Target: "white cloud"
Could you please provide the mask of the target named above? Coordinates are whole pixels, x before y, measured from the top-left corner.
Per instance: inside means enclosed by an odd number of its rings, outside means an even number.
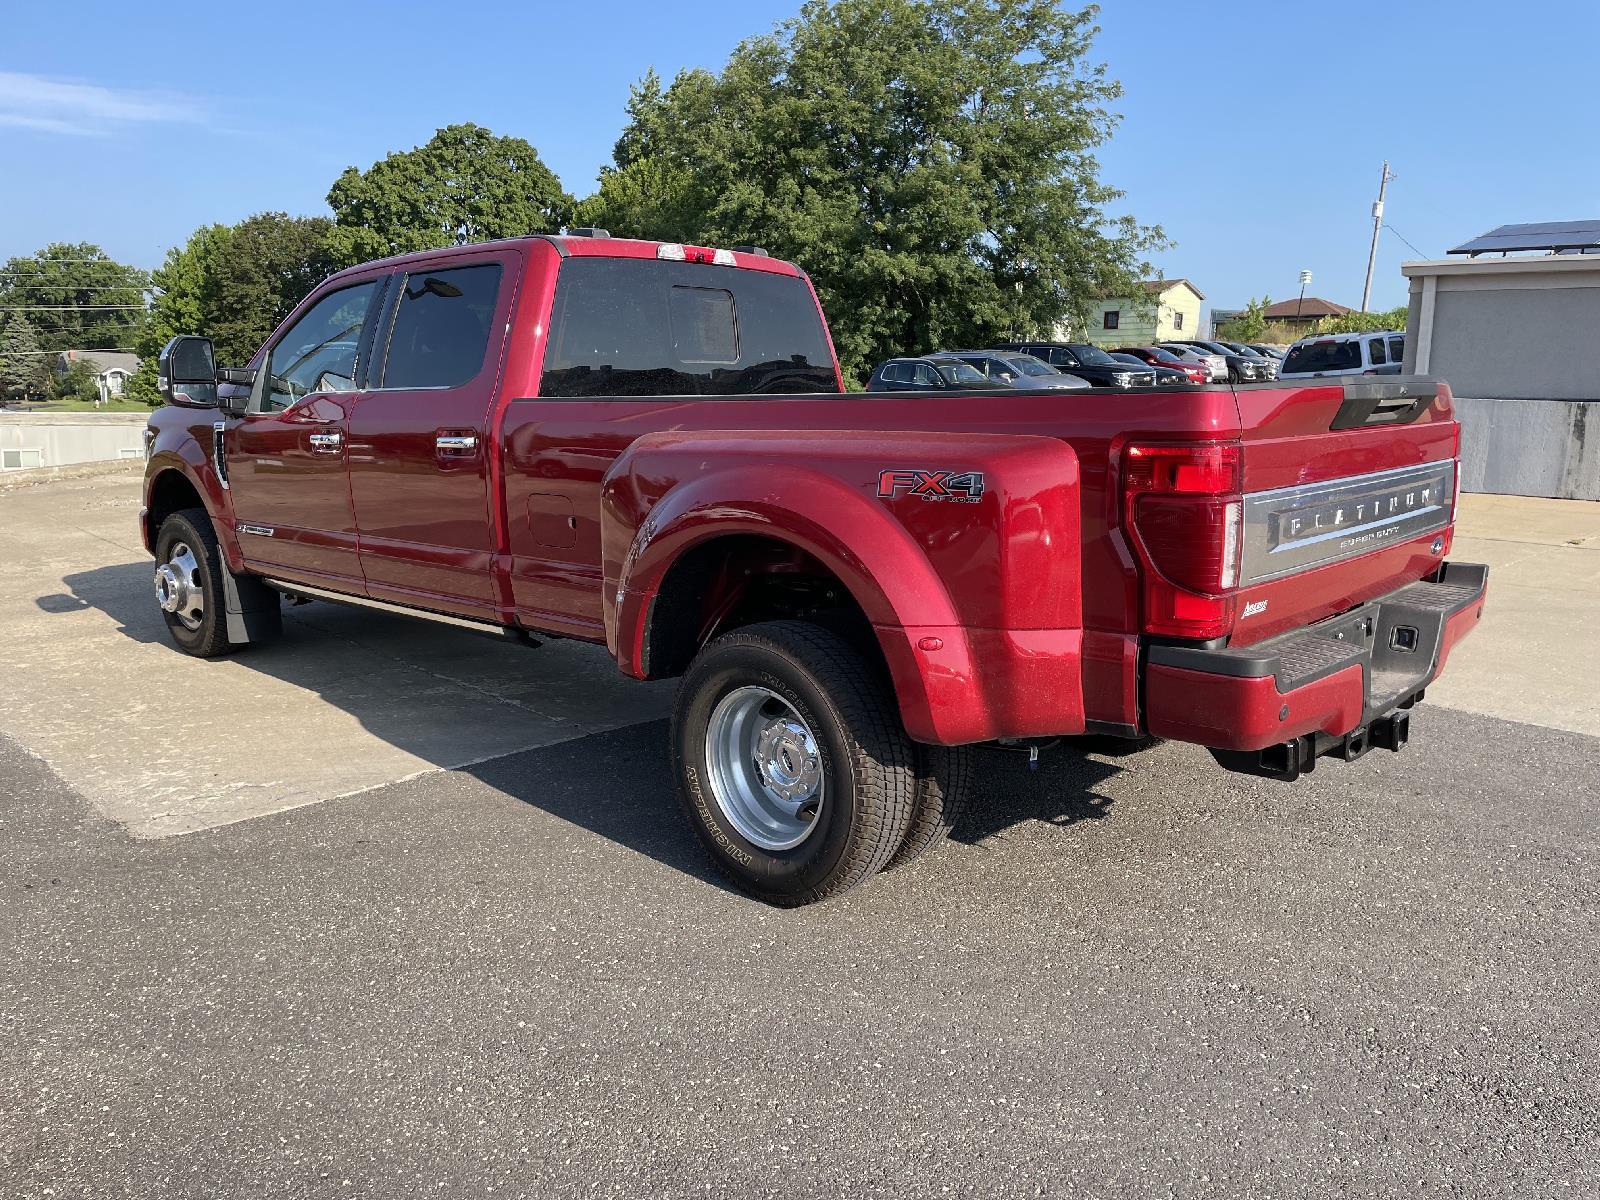
[[[112,88],[93,83],[52,78],[17,72],[0,71],[0,125],[46,133],[80,136],[103,135],[132,124],[197,122],[203,116],[198,103],[189,97],[154,91]]]

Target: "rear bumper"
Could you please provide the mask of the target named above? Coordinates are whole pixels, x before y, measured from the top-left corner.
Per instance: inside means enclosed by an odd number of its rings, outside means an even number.
[[[1443,669],[1454,645],[1478,623],[1486,592],[1488,567],[1479,564],[1445,563],[1435,579],[1416,582],[1327,621],[1250,646],[1215,650],[1153,645],[1147,652],[1144,701],[1145,723],[1149,733],[1222,751],[1255,754],[1267,764],[1258,774],[1296,774],[1318,755],[1338,748],[1364,750],[1369,728],[1378,744],[1393,739],[1393,714],[1410,707]],[[1252,770],[1245,761],[1220,756],[1228,766]]]

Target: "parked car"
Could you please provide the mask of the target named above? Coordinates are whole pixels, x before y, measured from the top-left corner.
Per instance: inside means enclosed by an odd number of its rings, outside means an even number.
[[[1393,368],[1404,360],[1404,334],[1396,331],[1319,335],[1299,340],[1290,347],[1280,372],[1281,379],[1364,374],[1379,368]]]
[[[1171,342],[1157,343],[1156,348],[1167,352],[1187,362],[1197,363],[1205,368],[1208,374],[1208,382],[1226,381],[1228,377],[1226,356],[1209,352],[1187,344]]]
[[[1127,346],[1117,348],[1111,353],[1130,355],[1153,368],[1166,368],[1182,371],[1190,383],[1203,384],[1211,381],[1209,364],[1193,358],[1185,359],[1169,351],[1153,346]]]
[[[1189,375],[1183,370],[1158,364],[1147,363],[1144,359],[1131,354],[1118,351],[1109,351],[1110,357],[1117,361],[1126,363],[1132,366],[1151,369],[1154,373],[1155,383],[1157,387],[1178,386],[1187,386],[1191,381]]]
[[[1149,369],[1137,370],[1114,360],[1101,348],[1084,343],[1043,342],[1007,343],[993,348],[998,351],[1030,354],[1061,370],[1084,379],[1093,386],[1115,388],[1155,387],[1155,373]]]
[[[1079,377],[1065,373],[1032,355],[991,351],[958,350],[947,352],[959,358],[990,379],[997,380],[1024,390],[1081,390],[1091,388],[1091,384]]]
[[[1243,383],[1264,381],[1273,377],[1276,368],[1270,366],[1265,358],[1253,352],[1242,353],[1231,345],[1211,340],[1199,340],[1183,339],[1182,343],[1212,354],[1222,355],[1228,380],[1234,383]]]
[[[158,362],[164,406],[150,414],[139,535],[155,561],[151,598],[178,649],[204,659],[281,634],[281,599],[335,602],[502,636],[519,656],[549,636],[591,642],[637,679],[680,677],[667,741],[680,808],[707,855],[741,889],[787,907],[834,896],[942,838],[977,777],[976,743],[1040,747],[1066,735],[1156,736],[1207,745],[1225,768],[1290,780],[1318,763],[1406,745],[1409,714],[1481,613],[1487,568],[1449,561],[1459,430],[1446,384],[1318,381],[1273,404],[1243,405],[1223,387],[1128,390],[1114,404],[1050,403],[1007,386],[845,396],[822,312],[804,271],[760,253],[603,237],[594,231],[457,246],[352,266],[319,283],[243,367],[219,370],[208,338],[174,337]],[[317,754],[290,718],[259,727],[218,714],[211,736],[254,741],[294,765]],[[149,663],[152,736],[160,736],[161,706],[205,709],[205,687]],[[306,373],[319,347],[346,338],[361,347],[338,381]],[[215,405],[188,403],[193,384],[216,387]]]
[[[1269,344],[1248,344],[1250,348],[1267,357],[1275,359],[1281,365],[1286,353],[1286,347]]]
[[[1256,367],[1256,381],[1278,378],[1278,360],[1240,342],[1228,342],[1220,341],[1213,344],[1225,347],[1241,357],[1251,359]]]
[[[985,375],[961,359],[949,356],[937,355],[887,360],[875,368],[866,388],[869,392],[891,391],[944,390],[970,389],[994,384]]]

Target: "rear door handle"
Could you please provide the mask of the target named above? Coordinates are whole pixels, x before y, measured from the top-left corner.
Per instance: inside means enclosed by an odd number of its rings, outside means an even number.
[[[478,445],[478,437],[474,434],[441,434],[436,437],[436,449],[442,452],[449,453],[467,454],[475,451]]]
[[[342,432],[314,432],[308,435],[313,452],[337,454],[341,451],[343,440]]]

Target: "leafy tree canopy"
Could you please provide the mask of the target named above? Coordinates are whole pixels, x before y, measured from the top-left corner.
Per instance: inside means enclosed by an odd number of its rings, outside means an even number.
[[[0,312],[0,396],[7,400],[37,398],[45,393],[48,381],[48,359],[41,351],[39,340],[29,322],[15,311]]]
[[[1256,343],[1265,340],[1268,326],[1264,311],[1272,302],[1267,296],[1259,299],[1252,298],[1243,312],[1220,328],[1217,334],[1227,340],[1247,343]]]
[[[45,350],[101,349],[133,346],[145,319],[144,293],[150,283],[145,272],[112,260],[100,247],[87,243],[55,243],[30,256],[13,257],[0,268],[0,312],[23,311]]]
[[[1390,310],[1362,312],[1353,312],[1321,319],[1316,326],[1315,333],[1350,333],[1395,330],[1406,330],[1408,319],[1408,306],[1404,304]]]
[[[1067,12],[1043,0],[808,0],[797,18],[738,47],[720,74],[684,71],[666,87],[651,73],[634,88],[625,129],[597,194],[580,205],[581,219],[621,234],[720,245],[757,244],[804,264],[823,298],[846,372],[860,379],[882,357],[1050,329],[1067,319],[1082,324],[1098,296],[1134,294],[1145,252],[1165,243],[1160,230],[1105,211],[1121,194],[1101,181],[1093,151],[1112,131],[1119,86],[1087,59],[1095,9]]]
[[[197,230],[182,247],[170,249],[162,266],[151,274],[155,295],[148,324],[136,347],[144,361],[128,387],[131,395],[156,404],[155,371],[159,351],[171,337],[187,332],[212,337],[220,365],[244,364],[278,324],[336,266],[328,242],[333,223],[325,218],[292,217],[282,213],[261,213],[232,226],[210,225]]]
[[[336,220],[328,244],[342,266],[390,255],[557,229],[570,217],[572,200],[529,142],[519,138],[498,136],[474,123],[441,127],[425,146],[389,155],[363,172],[351,167],[342,173],[327,196]]]

